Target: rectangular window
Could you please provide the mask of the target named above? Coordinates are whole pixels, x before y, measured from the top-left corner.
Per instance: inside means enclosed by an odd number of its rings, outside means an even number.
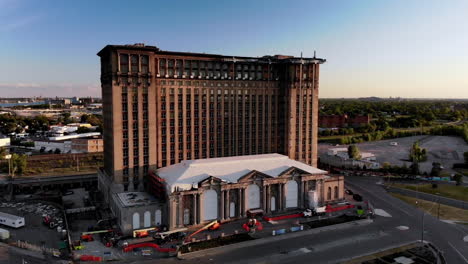
[[[131,70],[134,74],[135,73],[139,71],[139,64],[138,66],[139,62],[138,63],[139,59],[138,55],[131,55]]]
[[[142,57],[141,55],[141,72],[144,73],[148,73],[149,65],[149,60],[147,55],[143,55]]]
[[[128,55],[126,54],[120,54],[120,72],[124,73],[128,73],[129,69],[128,59]]]

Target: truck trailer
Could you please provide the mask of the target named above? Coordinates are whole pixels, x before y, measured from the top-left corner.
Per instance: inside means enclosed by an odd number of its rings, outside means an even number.
[[[17,228],[21,227],[25,225],[25,221],[24,217],[22,217],[5,213],[1,212],[0,213],[0,224],[2,224],[11,227]]]

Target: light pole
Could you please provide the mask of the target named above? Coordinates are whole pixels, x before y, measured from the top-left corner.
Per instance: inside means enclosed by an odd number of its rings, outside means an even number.
[[[423,209],[421,209],[422,213],[421,231],[421,243],[424,244],[424,219],[425,213]],[[418,205],[418,201],[416,201],[416,206]]]
[[[12,155],[10,154],[8,154],[3,157],[8,160],[8,176],[12,175],[11,174],[11,161]]]

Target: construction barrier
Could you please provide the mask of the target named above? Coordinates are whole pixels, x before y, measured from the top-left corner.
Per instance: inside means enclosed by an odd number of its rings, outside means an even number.
[[[162,248],[158,245],[154,243],[142,243],[138,244],[133,244],[128,246],[124,248],[123,249],[124,252],[128,252],[131,251],[136,248],[140,248],[149,247],[153,248],[158,251],[161,252],[165,253],[170,252],[174,252],[177,250],[174,248]]]
[[[303,217],[303,213],[295,213],[297,214],[284,215],[273,217],[269,217],[265,216],[262,218],[266,221],[276,221],[286,219],[294,218]]]
[[[81,255],[80,257],[80,261],[102,261],[102,257],[90,255]]]

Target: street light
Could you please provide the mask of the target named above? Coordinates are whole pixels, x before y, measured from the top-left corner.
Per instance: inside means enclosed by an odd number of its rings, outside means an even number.
[[[421,231],[421,243],[424,244],[424,219],[425,213],[423,209],[421,209],[422,213],[422,220],[421,224],[422,222]],[[418,201],[416,201],[416,206],[418,205]]]
[[[11,174],[11,161],[12,155],[10,154],[8,154],[4,156],[5,157],[3,158],[8,160],[8,170],[9,168],[8,172],[8,176],[12,175]]]

